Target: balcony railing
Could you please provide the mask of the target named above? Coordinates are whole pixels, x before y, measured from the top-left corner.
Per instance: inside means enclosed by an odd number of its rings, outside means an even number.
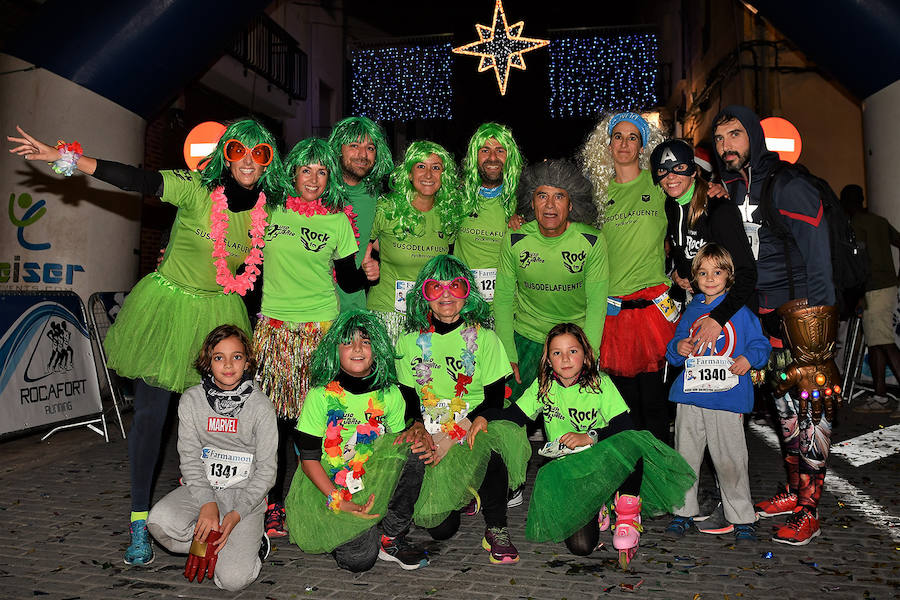
[[[247,27],[236,36],[228,50],[229,54],[238,60],[247,68],[262,76],[272,85],[282,90],[295,100],[306,100],[308,88],[308,61],[306,53],[301,50],[292,36],[263,13],[248,23]]]

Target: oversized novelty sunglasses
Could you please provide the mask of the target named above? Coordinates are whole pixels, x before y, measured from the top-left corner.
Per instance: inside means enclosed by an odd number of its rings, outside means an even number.
[[[438,300],[446,289],[455,298],[460,299],[464,299],[468,297],[470,293],[470,286],[468,280],[463,277],[457,277],[446,284],[434,279],[427,279],[423,281],[422,288],[422,294],[428,302]]]
[[[246,146],[241,142],[235,139],[230,139],[225,143],[224,152],[226,159],[232,162],[239,162],[249,153],[253,161],[262,166],[267,166],[272,162],[273,156],[273,149],[271,145],[267,143],[262,143],[258,144],[251,149]]]

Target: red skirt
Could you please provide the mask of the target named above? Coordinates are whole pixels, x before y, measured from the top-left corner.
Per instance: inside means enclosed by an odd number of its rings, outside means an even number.
[[[613,375],[628,377],[633,377],[640,373],[660,371],[664,366],[666,345],[673,338],[676,325],[668,321],[655,304],[642,308],[621,310],[615,317],[607,315],[601,344],[599,363],[602,370]],[[669,288],[668,284],[660,284],[622,297],[622,301],[642,299],[653,300]]]

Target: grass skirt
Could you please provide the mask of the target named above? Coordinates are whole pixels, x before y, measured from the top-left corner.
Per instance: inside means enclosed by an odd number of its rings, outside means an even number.
[[[644,308],[622,310],[615,316],[607,315],[600,349],[599,364],[600,369],[612,375],[627,377],[633,377],[640,373],[659,371],[664,366],[666,346],[674,335],[676,325],[668,321],[654,303]],[[622,297],[623,300],[652,300],[668,289],[667,284],[660,284]]]
[[[404,331],[404,326],[406,319],[406,314],[394,311],[370,311],[384,323],[387,332],[392,344],[396,345],[399,337]]]
[[[239,294],[197,293],[186,290],[172,283],[156,271],[141,279],[128,295],[104,342],[109,367],[125,378],[142,379],[149,385],[180,393],[190,387],[200,383],[200,375],[193,366],[205,339],[212,329],[222,324],[234,324],[249,334],[250,326],[245,306]]]
[[[375,500],[371,512],[379,514],[378,518],[364,519],[345,512],[336,513],[327,508],[325,496],[298,467],[285,501],[286,525],[290,535],[290,541],[307,553],[318,554],[331,552],[337,547],[350,541],[377,524],[384,516],[410,452],[409,444],[392,444],[398,434],[385,434],[375,442],[372,455],[365,464],[366,471],[362,478],[365,488],[353,496],[353,501],[361,505],[366,503],[370,495],[374,494]],[[323,462],[327,474],[329,467]]]
[[[311,359],[312,354],[329,328],[332,321],[300,323],[285,322],[262,316],[257,324],[253,337],[253,350],[258,362],[256,378],[263,393],[267,395],[274,404],[277,416],[281,418],[297,419],[309,388]]]
[[[527,466],[532,450],[524,428],[504,419],[488,422],[488,431],[477,434],[474,445],[470,451],[467,443],[453,446],[436,466],[428,466],[414,512],[413,519],[418,526],[428,528],[438,526],[453,511],[464,507],[473,497],[472,491],[480,488],[485,475],[492,450],[500,454],[507,468],[510,489],[515,489],[524,483]]]
[[[550,541],[561,542],[596,517],[603,504],[611,506],[617,489],[632,471],[638,459],[643,457],[643,477],[641,485],[642,512],[652,516],[669,512],[683,505],[685,493],[694,483],[696,476],[693,470],[675,450],[659,441],[647,431],[627,430],[614,435],[596,444],[587,450],[552,460],[539,469],[535,482],[527,516],[526,539],[539,542]]]

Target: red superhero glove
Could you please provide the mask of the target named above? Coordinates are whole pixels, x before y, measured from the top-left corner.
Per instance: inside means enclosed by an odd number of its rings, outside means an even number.
[[[777,313],[783,318],[784,332],[794,360],[776,380],[776,392],[782,394],[795,387],[799,395],[799,418],[805,418],[810,401],[812,408],[811,415],[815,423],[820,422],[823,412],[828,421],[833,422],[835,410],[841,403],[840,375],[834,361],[838,321],[837,309],[833,306],[807,306],[807,299],[798,299],[789,302],[779,308]]]
[[[193,581],[195,576],[197,577],[197,582],[201,584],[205,577],[209,579],[213,579],[217,558],[216,548],[213,543],[219,539],[220,533],[216,531],[209,531],[206,542],[202,543],[195,540],[191,544],[187,561],[185,567],[184,575],[189,581]]]

